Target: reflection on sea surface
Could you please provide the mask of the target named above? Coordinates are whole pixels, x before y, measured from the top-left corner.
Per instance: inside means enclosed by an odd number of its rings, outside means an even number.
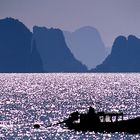
[[[98,111],[123,111],[125,119],[140,116],[140,74],[0,74],[0,138],[12,140],[19,139],[35,139],[39,140],[43,139],[52,140],[65,140],[74,139],[78,140],[83,139],[96,140],[100,139],[107,140],[117,139],[115,140],[130,139],[140,139],[140,135],[132,135],[121,133],[107,134],[103,134],[91,132],[86,132],[86,133],[70,131],[65,128],[59,126],[45,127],[51,124],[54,124],[68,117],[70,113],[77,110],[81,112],[86,112],[89,106],[93,107]],[[37,130],[33,128],[33,123],[37,123],[41,124],[41,128]]]

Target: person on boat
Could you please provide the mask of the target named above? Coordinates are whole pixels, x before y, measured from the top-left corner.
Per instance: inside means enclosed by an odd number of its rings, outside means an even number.
[[[89,109],[88,114],[91,115],[95,115],[96,113],[95,114],[95,109],[90,106]]]
[[[88,121],[89,121],[91,125],[94,124],[94,125],[99,123],[100,121],[98,114],[94,111],[96,110],[90,106],[89,109],[89,110],[87,114]]]
[[[70,117],[76,120],[78,120],[79,116],[79,112],[77,111],[72,113],[71,112]]]
[[[74,121],[78,120],[79,118],[79,112],[77,111],[72,113],[71,113],[69,118],[66,120],[65,121],[66,125],[70,127],[73,125]]]
[[[100,122],[99,116],[98,115],[95,111],[95,109],[90,106],[88,112],[83,114],[80,114],[80,125],[82,129],[89,129],[89,130],[93,128],[93,127],[96,128],[96,127]]]

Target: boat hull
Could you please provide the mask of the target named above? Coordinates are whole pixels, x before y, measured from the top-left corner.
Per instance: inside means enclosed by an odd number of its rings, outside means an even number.
[[[124,120],[116,122],[103,122],[97,123],[93,122],[95,123],[90,122],[80,123],[74,123],[70,125],[66,125],[67,128],[71,130],[80,131],[91,131],[105,133],[103,132],[111,133],[120,132],[124,132],[134,134],[140,134],[140,117],[138,117],[138,118],[126,120]]]

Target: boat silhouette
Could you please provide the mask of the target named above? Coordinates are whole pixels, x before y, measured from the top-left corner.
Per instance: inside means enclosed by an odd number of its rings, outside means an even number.
[[[81,114],[77,111],[70,114],[70,115],[67,119],[60,123],[64,123],[64,126],[68,129],[78,131],[91,131],[103,133],[108,133],[123,132],[133,134],[139,134],[140,132],[140,117],[138,117],[131,119],[124,120],[123,117],[124,114],[122,113],[117,113],[111,112],[107,113],[103,112],[95,112],[94,108],[90,107],[88,112],[86,113]],[[108,121],[107,119],[108,117]]]

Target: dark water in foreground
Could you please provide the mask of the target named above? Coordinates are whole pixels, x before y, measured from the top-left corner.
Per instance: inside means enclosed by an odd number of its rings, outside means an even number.
[[[140,116],[140,74],[0,74],[0,140],[16,140],[29,140],[27,139],[36,140],[95,140],[132,140],[140,140],[140,135],[130,135],[122,133],[107,134],[103,134],[91,132],[84,133],[71,131],[64,129],[60,126],[56,126],[48,128],[45,128],[45,126],[50,124],[55,123],[67,117],[72,112],[78,110],[82,112],[87,111],[87,107],[92,106],[98,111],[118,111],[120,110],[127,114],[135,114],[133,115],[126,115],[125,119],[133,117]],[[38,130],[33,129],[33,123],[41,123],[41,128]]]

